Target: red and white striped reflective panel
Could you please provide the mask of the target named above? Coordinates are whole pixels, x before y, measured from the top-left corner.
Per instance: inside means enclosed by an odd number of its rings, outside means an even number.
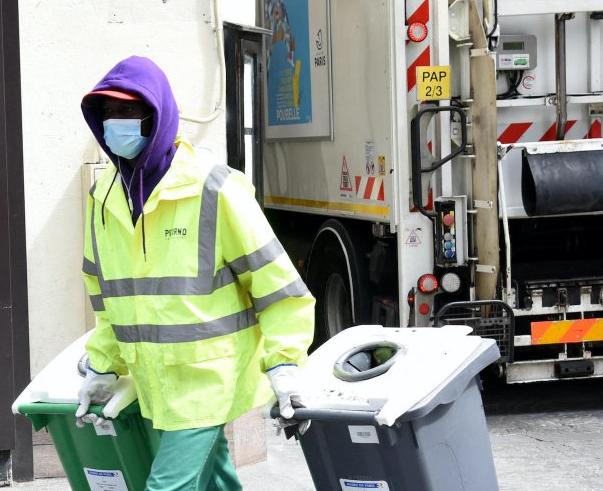
[[[416,68],[420,66],[429,66],[431,63],[431,47],[430,49],[431,36],[428,35],[423,41],[415,42],[406,41],[406,45],[407,49],[406,53],[408,62],[407,71],[407,91],[410,93],[416,86]],[[427,27],[428,33],[431,32],[430,17],[430,7],[429,0],[409,0],[406,4],[407,12],[410,12],[406,20],[406,25],[410,25],[416,22],[424,24]]]
[[[430,17],[429,8],[429,0],[420,0],[415,8],[410,15],[406,18],[406,25],[410,26],[415,23],[419,23],[426,26],[428,22]],[[407,1],[407,9],[413,9],[413,4],[417,4],[417,1]],[[411,41],[407,40],[407,44]]]
[[[517,123],[512,123],[505,127],[503,131],[499,134],[498,141],[504,144],[517,143],[530,127],[533,124],[530,122],[519,122]]]
[[[591,124],[591,125],[587,134],[584,138],[587,139],[598,138],[602,138],[602,123],[600,119],[594,119]]]
[[[433,189],[429,186],[428,193],[427,202],[424,207],[427,210],[433,210]],[[419,210],[416,206],[412,205],[410,208],[411,213],[412,212],[418,212]]]
[[[383,177],[363,176],[355,176],[356,193],[356,197],[361,199],[370,200],[384,201],[384,181]]]
[[[543,135],[539,139],[539,141],[552,141],[558,139],[556,138],[557,126],[556,122],[549,126]],[[567,120],[565,126],[565,136],[569,135],[571,129],[573,128],[577,121],[575,120]]]
[[[556,122],[551,123],[535,122],[513,122],[499,125],[498,130],[499,134],[498,141],[504,144],[511,144],[519,142],[532,141],[552,141],[556,140],[556,130],[557,126]],[[589,126],[585,120],[567,120],[565,128],[565,139],[580,139],[601,138],[601,119],[593,119]]]
[[[407,73],[407,89],[409,92],[415,88],[416,84],[416,71],[417,67],[430,65],[430,48],[428,45],[420,54],[411,64],[408,68]]]

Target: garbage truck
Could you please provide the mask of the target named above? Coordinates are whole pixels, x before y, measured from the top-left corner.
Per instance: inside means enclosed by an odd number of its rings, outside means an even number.
[[[264,55],[258,62],[262,90],[256,90],[262,123],[245,131],[245,142],[250,144],[260,138],[263,144],[254,172],[264,174],[259,194],[268,217],[317,299],[317,346],[351,325],[374,324],[405,327],[462,324],[471,326],[475,335],[495,339],[502,354],[494,369],[508,383],[603,376],[603,248],[598,237],[603,224],[603,138],[603,5],[600,0],[483,0],[257,0],[257,17],[261,23]]]

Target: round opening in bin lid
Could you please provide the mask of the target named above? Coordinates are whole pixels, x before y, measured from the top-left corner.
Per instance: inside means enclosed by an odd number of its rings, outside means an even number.
[[[407,351],[404,347],[389,341],[378,341],[357,346],[352,349],[345,352],[338,358],[334,365],[333,372],[335,376],[341,380],[350,382],[366,380],[379,376],[387,372],[401,355]]]

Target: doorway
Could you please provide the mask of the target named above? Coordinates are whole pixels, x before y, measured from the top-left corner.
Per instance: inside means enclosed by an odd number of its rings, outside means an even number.
[[[226,115],[227,149],[228,165],[246,174],[256,188],[256,197],[262,205],[263,189],[262,156],[262,99],[263,95],[261,82],[263,66],[262,49],[263,36],[271,33],[264,29],[224,22],[224,41],[226,69]]]

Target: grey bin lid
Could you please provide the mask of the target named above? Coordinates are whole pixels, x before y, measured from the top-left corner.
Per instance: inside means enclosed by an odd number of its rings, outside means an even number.
[[[325,416],[325,412],[362,419],[364,413],[379,424],[393,425],[397,420],[410,420],[422,417],[439,405],[450,403],[460,396],[474,377],[484,368],[498,359],[500,355],[495,340],[466,335],[472,330],[465,326],[447,326],[440,328],[384,328],[380,326],[356,326],[345,330],[329,340],[311,355],[300,375],[303,399],[307,409],[300,411],[309,419],[314,419],[311,414]],[[395,351],[389,359],[381,363],[371,362],[371,355],[376,347],[392,347]]]
[[[458,399],[465,390],[473,378],[474,378],[485,368],[500,358],[500,353],[498,347],[494,340],[485,351],[484,351],[447,384],[431,396],[421,401],[398,419],[401,421],[408,421],[421,418],[433,411],[437,406],[451,403]]]

